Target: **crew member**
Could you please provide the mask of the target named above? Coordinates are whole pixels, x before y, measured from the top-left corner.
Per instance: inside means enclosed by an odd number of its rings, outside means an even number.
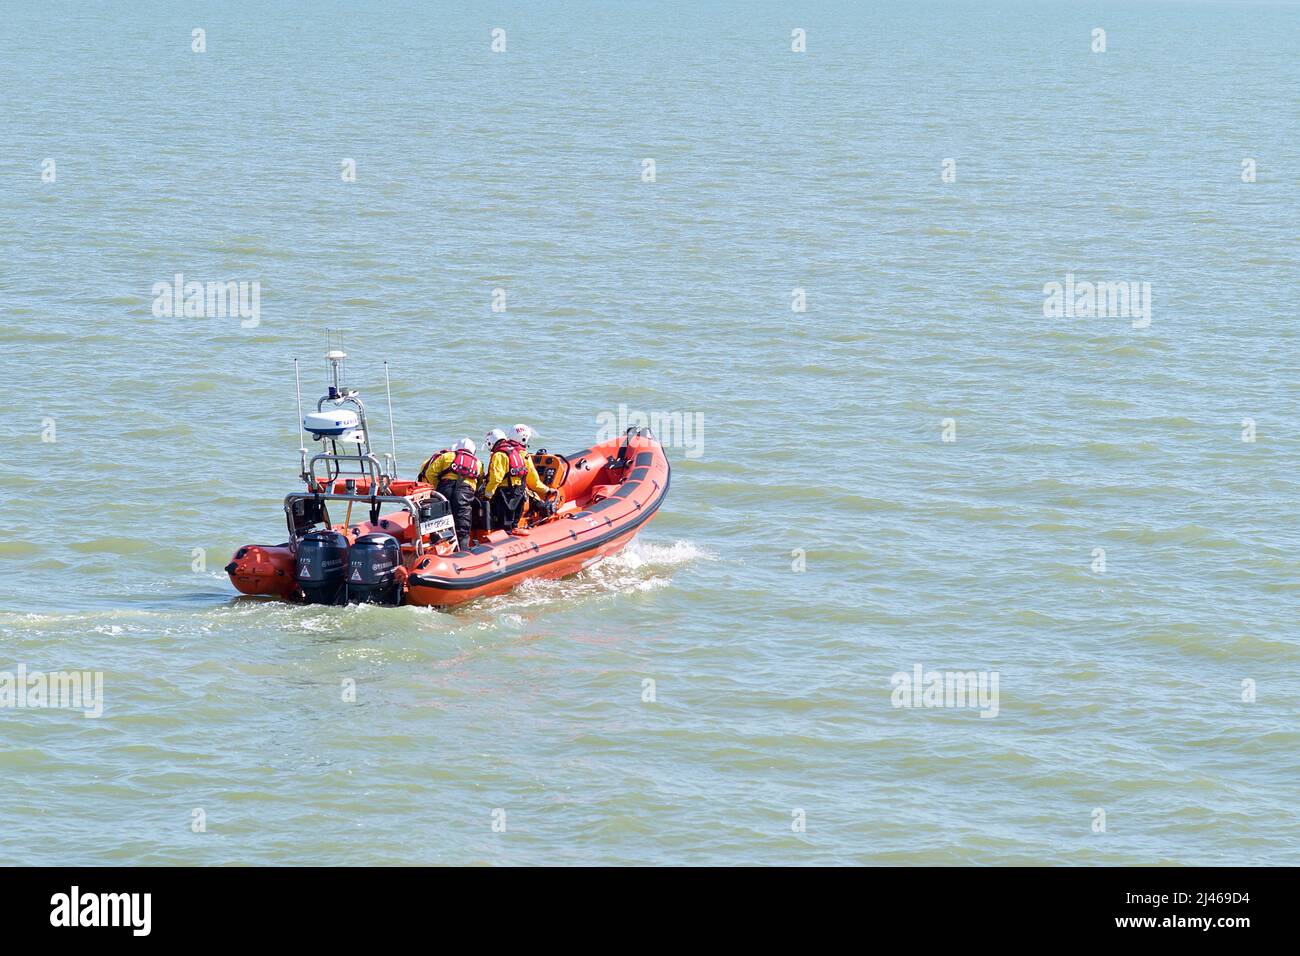
[[[445,451],[431,460],[422,473],[422,480],[434,486],[449,502],[454,520],[459,549],[464,550],[470,548],[474,503],[479,481],[485,476],[485,467],[475,454],[476,448],[475,443],[467,437],[456,442],[450,451]]]
[[[503,436],[492,445],[485,496],[491,503],[493,527],[513,532],[522,514],[527,489],[548,498],[555,493],[542,482],[526,449],[533,435],[532,429],[524,424],[516,424],[510,437]],[[488,436],[501,434],[497,429]]]

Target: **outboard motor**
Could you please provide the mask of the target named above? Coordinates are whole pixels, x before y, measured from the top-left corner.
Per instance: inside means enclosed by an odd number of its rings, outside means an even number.
[[[295,579],[309,604],[335,604],[339,599],[348,567],[348,539],[340,532],[328,530],[310,532],[298,541],[295,568]]]
[[[401,562],[400,543],[392,535],[381,533],[373,533],[359,536],[349,550],[347,578],[345,586],[345,600],[349,603],[397,604],[400,598],[400,590],[396,574]]]

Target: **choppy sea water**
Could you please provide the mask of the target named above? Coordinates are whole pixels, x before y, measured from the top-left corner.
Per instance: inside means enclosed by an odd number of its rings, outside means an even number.
[[[236,3],[206,8],[155,3],[7,5],[0,40],[0,367],[10,404],[0,501],[0,669],[102,671],[103,717],[56,709],[0,708],[0,852],[7,863],[1077,863],[1297,863],[1297,544],[1296,325],[1300,8],[1256,3],[562,4],[433,6]],[[235,597],[220,568],[239,544],[282,540],[281,500],[297,470],[291,358],[302,357],[306,394],[319,394],[324,328],[339,329],[382,433],[382,358],[391,362],[399,460],[405,472],[453,438],[524,420],[558,451],[584,449],[621,405],[700,424],[672,443],[673,489],[659,516],[625,553],[581,574],[454,610],[305,608]],[[260,284],[256,325],[231,316],[155,316],[153,287],[174,277]],[[1044,285],[1078,281],[1150,283],[1150,325],[1120,317],[1045,317]],[[893,707],[893,675],[916,668],[997,675],[997,708]]]

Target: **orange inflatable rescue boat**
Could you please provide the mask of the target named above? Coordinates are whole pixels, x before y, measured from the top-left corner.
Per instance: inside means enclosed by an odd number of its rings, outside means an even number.
[[[542,481],[558,491],[553,512],[528,510],[513,533],[486,527],[475,529],[471,548],[459,551],[449,502],[428,483],[395,478],[395,449],[381,460],[372,452],[364,407],[356,391],[340,384],[344,352],[329,351],[333,382],[313,413],[302,418],[304,428],[324,449],[309,457],[305,447],[300,448],[301,476],[307,487],[283,499],[289,540],[281,544],[241,546],[225,569],[239,592],[318,604],[374,603],[446,606],[508,591],[529,578],[557,578],[573,574],[622,549],[656,513],[668,492],[671,470],[660,442],[646,429],[629,428],[625,434],[568,456],[539,450],[532,457]]]

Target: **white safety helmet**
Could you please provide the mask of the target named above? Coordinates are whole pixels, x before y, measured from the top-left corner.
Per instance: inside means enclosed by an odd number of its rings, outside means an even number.
[[[527,446],[533,437],[533,431],[527,424],[516,424],[513,428],[514,439],[523,446]]]
[[[476,445],[470,438],[465,437],[455,442],[451,449],[454,451],[458,451],[465,450],[474,455],[476,449]]]
[[[505,432],[498,428],[494,428],[487,433],[484,440],[485,447],[490,450],[499,442],[506,439]]]

